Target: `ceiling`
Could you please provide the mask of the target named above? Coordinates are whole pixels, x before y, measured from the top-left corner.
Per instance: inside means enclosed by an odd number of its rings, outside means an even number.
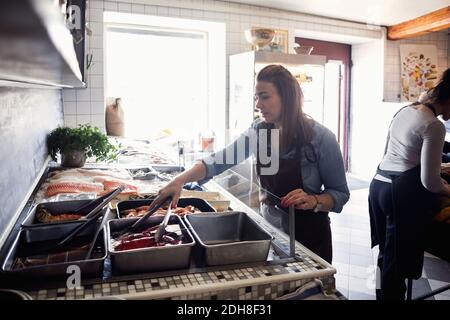
[[[232,0],[232,2],[261,6],[322,16],[378,25],[388,26],[403,22],[445,7],[450,6],[450,0],[353,0]]]

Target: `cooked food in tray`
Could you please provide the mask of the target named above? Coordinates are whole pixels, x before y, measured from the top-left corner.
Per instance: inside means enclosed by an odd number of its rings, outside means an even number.
[[[146,206],[141,206],[133,209],[123,210],[122,212],[122,216],[126,218],[130,218],[141,217],[147,212],[150,206],[151,205],[144,205]],[[202,211],[191,205],[189,205],[185,207],[177,207],[176,209],[172,209],[172,213],[176,214],[179,216],[183,216],[190,213],[199,213]],[[155,215],[164,215],[169,207],[166,205],[158,209],[154,214]]]
[[[168,225],[166,229],[167,233],[162,236],[159,242],[156,241],[155,236],[157,230],[159,225],[148,228],[141,232],[128,235],[122,239],[118,240],[112,239],[112,246],[115,251],[124,251],[128,250],[145,248],[158,247],[162,247],[166,246],[177,245],[185,243],[179,224],[171,224],[173,225]]]
[[[45,223],[53,222],[70,221],[77,220],[83,217],[83,215],[77,214],[66,213],[60,214],[53,214],[48,210],[44,207],[40,207],[37,212],[36,215],[36,219],[38,222]]]
[[[90,239],[86,239],[80,241],[78,240],[69,246],[59,248],[56,252],[40,254],[33,254],[33,250],[36,252],[33,248],[37,248],[48,245],[49,241],[38,243],[33,243],[32,248],[28,248],[22,251],[14,261],[12,269],[20,269],[34,266],[49,265],[49,264],[62,263],[74,261],[84,260],[89,249],[90,245]],[[103,249],[101,245],[97,245],[94,249],[90,257],[92,259],[97,259],[102,257],[104,253]]]

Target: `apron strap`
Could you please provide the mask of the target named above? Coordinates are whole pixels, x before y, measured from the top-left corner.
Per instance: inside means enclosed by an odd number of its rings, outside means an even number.
[[[394,119],[397,115],[399,112],[408,107],[415,105],[420,104],[419,102],[415,102],[415,103],[408,105],[405,106],[398,110],[394,115],[390,123],[388,130],[388,132],[386,140],[385,148],[383,156],[384,155],[386,155],[389,141],[390,141],[390,129],[392,125],[392,123]]]

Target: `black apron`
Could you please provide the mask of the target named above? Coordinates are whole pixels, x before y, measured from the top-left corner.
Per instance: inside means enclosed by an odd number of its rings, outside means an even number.
[[[436,210],[437,202],[436,194],[429,191],[422,185],[420,175],[420,165],[413,168],[402,173],[391,175],[387,174],[381,170],[377,170],[379,174],[392,179],[392,200],[394,228],[394,257],[397,267],[397,274],[403,278],[412,278],[417,279],[421,277],[422,272],[427,230],[432,219],[433,214]],[[379,234],[376,229],[376,213],[369,209],[371,228],[371,232],[372,248],[380,243]],[[369,208],[372,208],[369,199]]]
[[[330,220],[328,216],[328,212],[318,212],[316,213],[311,210],[300,210],[296,209],[295,220],[295,239],[303,245],[315,253],[328,262],[332,263],[332,244],[330,224]],[[303,184],[301,170],[301,151],[303,147],[297,143],[295,150],[295,156],[291,159],[279,159],[279,171],[274,175],[261,175],[261,167],[270,166],[270,163],[266,165],[261,164],[259,160],[259,143],[258,141],[257,160],[256,168],[259,181],[261,186],[280,198],[286,195],[290,192],[298,188],[303,189]],[[263,190],[260,190],[260,201],[269,206],[274,206],[277,202],[274,197]],[[284,211],[282,217],[282,227],[283,231],[289,234],[288,213],[286,208],[280,208]],[[268,127],[268,132],[269,136],[267,141],[270,141],[270,129],[274,127]],[[268,145],[267,153],[270,157],[270,149]]]
[[[388,172],[378,169],[377,173],[392,180],[392,201],[394,229],[394,258],[396,262],[398,276],[405,278],[412,278],[417,279],[421,277],[422,271],[427,229],[432,219],[433,212],[438,204],[436,194],[429,191],[422,185],[420,172],[421,172],[420,166],[417,166],[404,172]],[[371,232],[372,248],[380,243],[379,234],[376,228],[376,213],[371,210],[370,197],[369,198],[369,209]],[[385,150],[387,150],[387,145],[390,137],[388,136]],[[434,109],[427,104],[426,105],[435,113]],[[402,108],[394,116],[399,112]]]

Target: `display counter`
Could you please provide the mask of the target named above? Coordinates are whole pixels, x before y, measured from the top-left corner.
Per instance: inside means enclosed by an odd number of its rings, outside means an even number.
[[[213,267],[191,264],[189,268],[148,273],[138,273],[123,275],[112,272],[111,260],[107,257],[104,263],[103,276],[87,277],[81,276],[81,283],[75,285],[71,284],[73,279],[71,272],[63,279],[55,280],[45,277],[23,278],[11,275],[11,273],[1,272],[0,288],[21,290],[29,294],[32,298],[41,300],[50,299],[62,300],[67,299],[231,299],[274,299],[282,297],[310,283],[320,283],[324,298],[335,299],[341,296],[335,289],[334,275],[336,271],[332,266],[299,243],[295,243],[295,258],[289,254],[289,238],[286,234],[270,225],[256,211],[234,196],[216,182],[211,180],[203,186],[204,190],[218,193],[230,201],[229,210],[243,212],[273,236],[273,240],[267,261],[254,263],[226,264]],[[41,181],[24,209],[13,230],[3,247],[0,255],[2,266],[13,241],[22,227],[22,223],[33,205],[33,200],[45,182],[45,176]],[[114,210],[110,210],[110,218],[116,218]]]

